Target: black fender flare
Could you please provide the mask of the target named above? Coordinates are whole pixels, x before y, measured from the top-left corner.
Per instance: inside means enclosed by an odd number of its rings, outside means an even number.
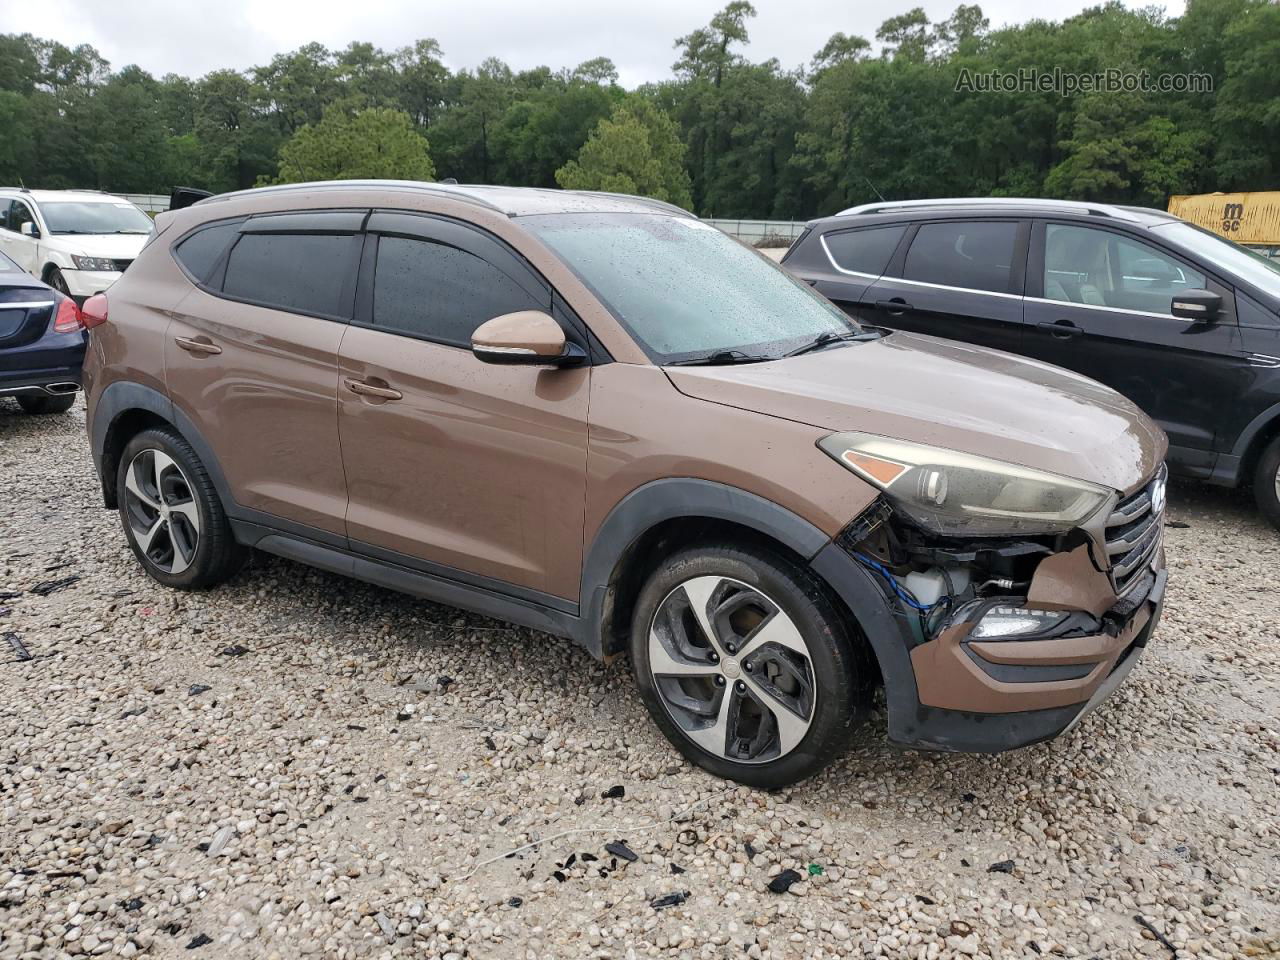
[[[102,458],[113,429],[124,415],[136,410],[146,411],[169,423],[191,444],[204,465],[224,505],[232,506],[236,503],[230,496],[225,477],[211,447],[189,417],[166,396],[155,388],[132,381],[116,381],[107,386],[97,400],[89,430],[93,460],[102,485],[105,506],[115,507],[114,476],[107,476]]]
[[[1239,434],[1230,454],[1243,460],[1249,453],[1253,444],[1260,434],[1269,427],[1280,421],[1280,403],[1276,403],[1263,410],[1252,419]]]

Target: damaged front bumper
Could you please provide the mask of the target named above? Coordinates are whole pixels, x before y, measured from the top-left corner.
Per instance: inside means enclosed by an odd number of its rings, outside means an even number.
[[[975,598],[950,610],[936,629],[921,633],[919,616],[878,576],[850,552],[848,540],[830,544],[813,559],[813,567],[842,596],[876,653],[884,680],[890,741],[903,746],[949,751],[998,752],[1050,739],[1069,730],[1117,689],[1137,662],[1160,620],[1167,576],[1162,548],[1157,544],[1122,595],[1117,597],[1112,571],[1100,568],[1094,558],[1104,552],[1089,544],[1040,558],[1029,584],[1011,596]],[[975,629],[995,607],[1016,613],[1018,608],[1060,612],[1043,618],[1049,625],[1043,630],[1001,636]]]

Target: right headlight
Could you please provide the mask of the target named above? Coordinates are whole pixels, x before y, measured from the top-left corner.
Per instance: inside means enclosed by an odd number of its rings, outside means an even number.
[[[885,492],[900,510],[923,527],[946,536],[997,536],[1063,533],[1080,525],[1102,507],[1112,493],[1107,488],[1035,469],[947,449],[861,433],[839,433],[823,438],[817,445],[836,460]]]

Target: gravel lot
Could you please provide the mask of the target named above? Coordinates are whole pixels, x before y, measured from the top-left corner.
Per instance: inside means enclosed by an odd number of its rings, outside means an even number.
[[[206,595],[169,592],[145,578],[127,548],[114,513],[102,510],[83,430],[83,405],[64,416],[28,418],[0,399],[0,634],[20,639],[32,659],[0,646],[0,958],[100,954],[165,957],[761,957],[886,956],[1250,957],[1280,954],[1280,597],[1280,536],[1263,525],[1244,496],[1191,486],[1173,489],[1167,542],[1172,570],[1166,619],[1130,683],[1067,740],[991,758],[898,752],[870,729],[851,753],[814,780],[775,794],[731,786],[684,764],[649,722],[623,663],[603,668],[568,643],[260,555],[232,584]],[[788,867],[803,875],[786,893],[770,892],[768,882]],[[539,838],[543,845],[511,859],[500,854]],[[631,863],[605,848],[620,841],[639,857]],[[687,892],[687,901],[663,907],[657,898]],[[77,578],[43,596],[39,584]]]

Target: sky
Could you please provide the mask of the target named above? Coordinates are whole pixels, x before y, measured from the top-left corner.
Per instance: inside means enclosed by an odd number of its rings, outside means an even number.
[[[157,76],[172,72],[194,77],[222,68],[246,69],[313,40],[338,49],[357,39],[391,50],[427,36],[438,39],[450,68],[473,67],[489,56],[497,56],[517,70],[538,66],[571,67],[596,56],[608,56],[617,66],[622,84],[628,87],[669,77],[675,38],[705,24],[728,0],[646,0],[626,4],[581,0],[452,0],[186,0],[0,0],[0,32],[30,33],[70,45],[89,42],[117,69],[133,62]],[[748,25],[752,40],[745,53],[755,62],[775,57],[788,69],[806,62],[837,31],[873,38],[879,23],[918,4],[921,0],[753,0],[759,15]],[[1059,20],[1093,5],[1079,0],[1041,0],[1033,6],[1022,0],[978,0],[994,27],[1038,17]],[[923,0],[931,21],[944,20],[961,0]],[[1180,14],[1184,4],[1178,0],[1154,0],[1172,16]]]

